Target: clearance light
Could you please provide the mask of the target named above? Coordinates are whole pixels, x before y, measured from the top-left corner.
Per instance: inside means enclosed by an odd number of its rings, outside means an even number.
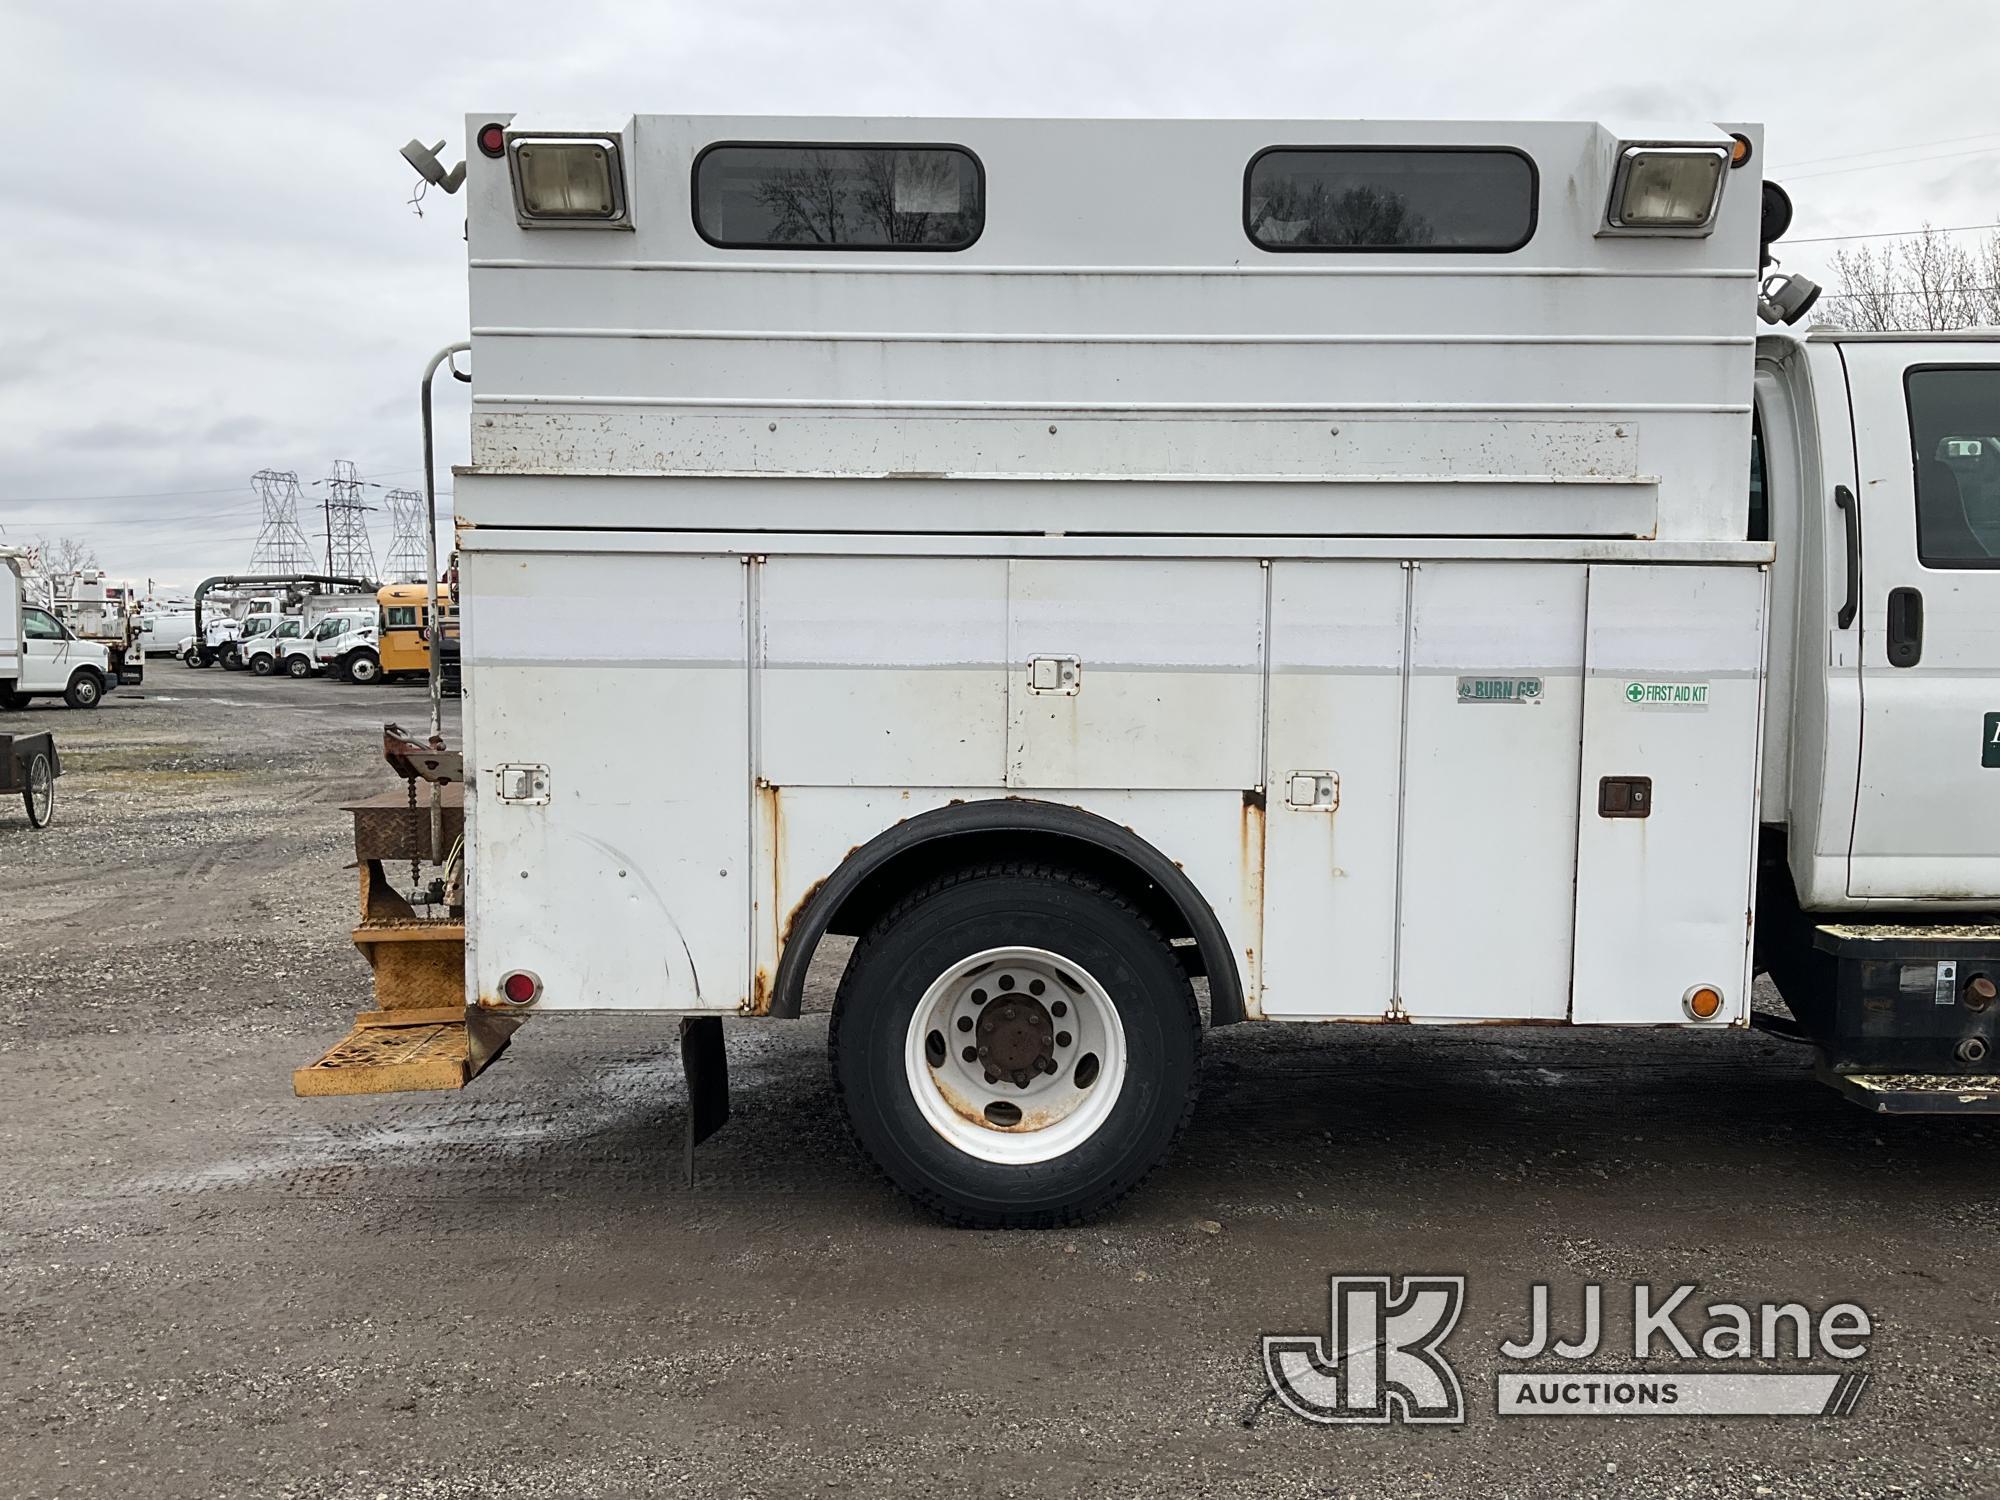
[[[480,151],[489,158],[498,159],[505,154],[505,127],[498,123],[489,123],[481,127],[476,138]]]
[[[541,983],[538,977],[527,971],[512,971],[504,976],[500,985],[501,997],[510,1004],[523,1006],[533,1003],[541,994]]]
[[[1739,133],[1731,133],[1732,144],[1729,161],[1729,166],[1733,169],[1742,167],[1750,161],[1753,148],[1748,137]]]
[[[1609,205],[1608,224],[1612,229],[1642,231],[1705,231],[1711,226],[1719,204],[1725,171],[1731,152],[1721,147],[1670,147],[1636,146],[1626,148],[1620,158]]]
[[[513,159],[512,175],[518,214],[523,223],[613,224],[627,220],[623,176],[617,140],[609,137],[521,138],[511,143]]]
[[[1719,990],[1711,986],[1699,985],[1689,989],[1683,998],[1684,1009],[1691,1018],[1701,1021],[1712,1020],[1720,1014],[1723,1007],[1723,998]]]

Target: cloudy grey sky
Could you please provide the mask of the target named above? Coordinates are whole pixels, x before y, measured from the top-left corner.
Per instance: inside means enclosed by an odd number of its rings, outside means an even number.
[[[12,124],[0,184],[0,540],[55,532],[88,538],[115,575],[180,584],[247,565],[258,522],[251,471],[291,467],[311,481],[344,457],[386,487],[420,484],[414,389],[426,357],[466,329],[461,213],[433,192],[420,219],[406,205],[415,180],[396,153],[409,136],[457,138],[464,111],[612,105],[639,112],[1535,118],[1690,117],[1765,121],[1768,162],[1800,207],[1793,240],[2000,219],[2000,12],[1991,0],[1768,0],[1732,7],[1594,0],[1294,0],[958,3],[954,0],[651,0],[641,3],[182,0],[0,0],[0,79]],[[446,463],[463,453],[463,387],[453,387],[441,416]],[[1831,244],[1796,245],[1786,266],[1818,274]]]

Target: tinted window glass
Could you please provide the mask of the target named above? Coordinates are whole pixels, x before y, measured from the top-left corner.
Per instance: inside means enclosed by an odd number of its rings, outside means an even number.
[[[1246,179],[1245,224],[1252,241],[1269,250],[1393,250],[1447,252],[1502,252],[1521,248],[1532,236],[1536,214],[1536,173],[1528,157],[1512,150],[1436,149],[1327,149],[1275,148],[1252,160]]]
[[[1912,434],[1918,546],[1920,560],[1929,567],[2000,566],[2000,368],[1962,367],[1917,367],[1907,373],[1906,388]]]
[[[969,153],[956,147],[724,145],[709,148],[697,159],[694,175],[695,225],[706,240],[727,247],[799,249],[962,249],[976,241],[983,227],[983,182],[978,163]]]

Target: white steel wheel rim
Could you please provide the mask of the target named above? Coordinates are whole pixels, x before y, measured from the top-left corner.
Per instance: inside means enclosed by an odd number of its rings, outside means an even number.
[[[931,984],[915,1008],[905,1039],[906,1078],[917,1107],[933,1130],[955,1148],[980,1160],[1011,1165],[1045,1162],[1074,1150],[1103,1127],[1121,1095],[1128,1065],[1123,1023],[1106,989],[1081,965],[1048,949],[1020,946],[985,949],[953,964]],[[1054,1070],[1034,1066],[1044,1057]]]

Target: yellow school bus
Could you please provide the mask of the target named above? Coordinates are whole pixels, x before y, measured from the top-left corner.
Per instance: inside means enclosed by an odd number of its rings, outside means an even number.
[[[429,669],[429,631],[427,585],[420,583],[398,583],[383,586],[378,590],[379,624],[378,654],[380,674],[387,678],[426,674]],[[447,637],[456,638],[457,626],[454,598],[448,583],[440,588],[439,603]]]

